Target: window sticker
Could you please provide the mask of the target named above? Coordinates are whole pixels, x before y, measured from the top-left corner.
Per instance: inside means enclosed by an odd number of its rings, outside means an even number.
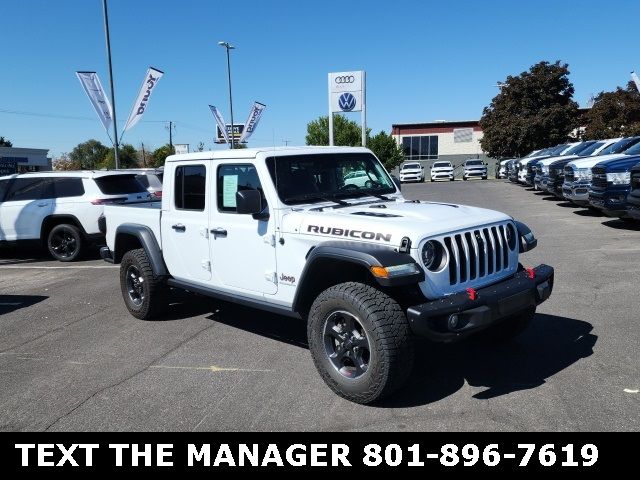
[[[225,175],[223,178],[223,207],[229,207],[236,208],[236,193],[238,189],[238,175]]]

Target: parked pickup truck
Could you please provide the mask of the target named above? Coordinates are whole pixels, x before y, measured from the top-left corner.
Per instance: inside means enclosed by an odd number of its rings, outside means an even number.
[[[589,189],[589,201],[590,205],[599,209],[609,216],[621,218],[628,218],[627,209],[627,197],[631,189],[631,168],[640,162],[640,155],[630,156],[625,156],[625,158],[607,161],[596,164],[592,169],[592,178],[591,185]]]
[[[165,163],[163,201],[134,207],[105,208],[106,247],[101,250],[103,259],[120,265],[120,284],[124,302],[131,314],[140,320],[161,317],[170,300],[170,286],[304,320],[307,326],[309,348],[316,367],[325,382],[336,393],[354,402],[369,403],[393,392],[406,381],[413,362],[413,334],[441,342],[460,340],[484,329],[488,339],[505,340],[518,334],[531,322],[537,306],[552,293],[554,274],[553,267],[522,268],[518,256],[538,243],[529,228],[505,214],[476,207],[405,199],[380,162],[369,149],[344,147],[304,147],[231,150],[170,156]],[[348,181],[351,171],[365,171],[369,178],[362,187]]]
[[[628,158],[626,154],[635,155],[640,154],[640,148],[632,150],[636,145],[640,143],[640,137],[629,137],[621,139],[612,145],[608,146],[596,156],[575,159],[569,162],[564,168],[564,182],[562,186],[563,197],[580,206],[589,206],[589,190],[592,180],[592,173],[591,169],[598,163],[611,160]]]
[[[632,219],[640,220],[640,162],[631,169],[631,191],[627,197],[628,207],[628,214]]]

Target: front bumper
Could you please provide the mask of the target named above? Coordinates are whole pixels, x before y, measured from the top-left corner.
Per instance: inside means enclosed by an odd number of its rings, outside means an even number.
[[[413,333],[438,342],[450,342],[460,340],[496,324],[512,315],[538,305],[548,299],[552,292],[554,279],[554,268],[543,264],[533,269],[535,276],[531,279],[527,270],[521,270],[508,279],[484,288],[476,290],[477,297],[472,301],[467,291],[454,294],[440,299],[409,307],[407,311],[407,316]],[[457,325],[452,329],[449,325],[449,320],[452,315],[457,315],[458,319]]]
[[[422,180],[422,174],[418,173],[414,174],[408,174],[400,175],[400,180],[401,182],[414,181],[418,181]]]
[[[591,189],[589,192],[589,204],[599,209],[608,216],[621,218],[627,216],[628,208],[627,198],[628,190],[595,190]]]
[[[640,195],[635,195],[631,194],[627,196],[628,208],[627,212],[630,217],[640,221]],[[632,193],[637,191],[635,189]]]
[[[468,178],[475,177],[487,177],[487,173],[486,171],[478,170],[473,170],[471,171],[464,171],[463,175]]]
[[[587,205],[589,202],[589,183],[564,183],[562,189],[563,197],[577,204],[582,205]]]

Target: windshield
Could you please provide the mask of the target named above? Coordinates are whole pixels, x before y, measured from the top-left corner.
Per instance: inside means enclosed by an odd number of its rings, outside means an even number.
[[[593,141],[589,141],[587,142],[583,142],[576,145],[571,148],[566,152],[562,155],[564,156],[581,154],[581,152],[591,146],[594,142]]]
[[[402,169],[404,170],[407,169],[420,169],[421,167],[421,165],[416,163],[410,163],[412,164],[407,164],[403,165]]]
[[[433,164],[432,168],[444,168],[451,167],[451,164],[448,162],[437,162]]]
[[[466,162],[466,166],[472,166],[483,165],[483,162],[479,160],[470,160]]]
[[[549,151],[544,154],[546,155],[553,156],[557,156],[561,154],[563,150],[567,148],[568,144],[563,144],[555,147],[552,147]]]
[[[640,153],[640,143],[636,142],[630,148],[626,149],[623,153],[626,155],[639,155]]]
[[[579,152],[578,155],[583,156],[590,156],[599,148],[606,143],[604,141],[599,141],[591,144]]]
[[[640,137],[628,137],[630,138],[625,138],[617,142],[603,150],[600,154],[601,155],[616,154],[624,152],[631,147],[640,142]]]
[[[126,175],[112,175],[95,178],[95,181],[102,193],[108,195],[129,194],[146,192],[146,188],[137,180],[135,175]]]
[[[280,198],[286,204],[310,203],[314,201],[331,200],[346,198],[354,198],[367,195],[381,195],[395,193],[396,187],[384,168],[371,153],[341,153],[339,154],[313,154],[271,157],[266,160],[269,171]]]

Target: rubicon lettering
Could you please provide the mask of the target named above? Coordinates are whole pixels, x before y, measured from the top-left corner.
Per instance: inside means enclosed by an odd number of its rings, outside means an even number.
[[[391,240],[392,234],[381,233],[377,232],[354,230],[324,226],[309,225],[306,232],[336,236],[354,238],[359,238],[371,240],[390,242]]]

